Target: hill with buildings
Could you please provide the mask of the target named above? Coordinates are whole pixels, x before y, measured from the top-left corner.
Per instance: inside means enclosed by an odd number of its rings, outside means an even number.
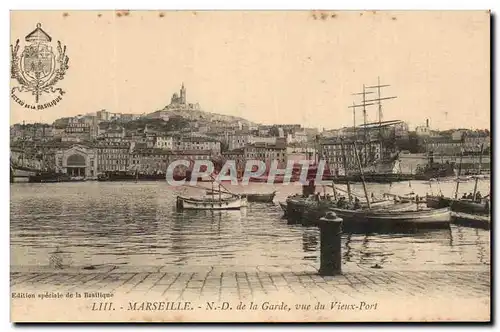
[[[253,127],[257,125],[249,120],[239,117],[203,111],[198,103],[187,103],[187,92],[183,83],[179,92],[172,95],[170,103],[162,109],[145,115],[146,118],[151,119],[160,119],[167,121],[172,118],[182,118],[200,123],[197,127],[211,126],[209,125],[215,126],[219,125],[225,128],[224,123],[229,127],[235,127],[235,125],[242,127]]]

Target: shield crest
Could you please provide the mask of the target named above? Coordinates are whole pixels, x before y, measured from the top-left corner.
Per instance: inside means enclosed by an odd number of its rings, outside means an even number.
[[[21,59],[21,66],[24,73],[30,78],[34,80],[44,80],[48,79],[52,75],[55,70],[55,56],[52,51],[51,47],[45,44],[40,43],[26,46],[22,54]]]

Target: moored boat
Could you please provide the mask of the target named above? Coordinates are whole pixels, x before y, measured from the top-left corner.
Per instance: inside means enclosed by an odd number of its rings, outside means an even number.
[[[236,196],[225,198],[208,197],[200,198],[185,197],[181,196],[177,196],[177,200],[176,205],[179,210],[235,210],[240,209],[247,206],[246,205],[247,200],[244,197]]]
[[[420,228],[439,228],[448,227],[450,223],[451,213],[449,208],[436,209],[391,211],[390,209],[370,210],[361,209],[359,210],[352,210],[333,208],[330,210],[334,212],[344,221],[343,225],[348,227],[351,226],[356,226],[380,228],[386,226],[392,227],[405,226]]]
[[[336,208],[343,205],[330,197],[326,199],[312,195],[307,197],[304,197],[300,195],[296,195],[292,196],[289,196],[286,201],[286,209],[285,213],[288,217],[299,218],[305,218],[310,219],[319,218],[322,216],[332,208]],[[370,206],[375,209],[394,205],[395,201],[388,199],[383,199],[379,200],[370,201]],[[368,206],[367,202],[359,201],[360,207],[364,208]],[[344,204],[350,204],[348,202],[344,200]]]
[[[484,215],[488,215],[490,212],[489,202],[487,200],[484,202],[479,201],[475,201],[468,199],[455,199],[450,201],[450,205],[451,211],[456,212],[461,212],[475,214]]]
[[[28,178],[28,182],[33,183],[49,183],[64,182],[68,182],[73,181],[69,175],[63,173],[49,172],[39,172],[35,175],[29,176]]]
[[[430,195],[426,195],[426,203],[428,208],[432,208],[436,209],[440,208],[449,207],[451,203],[451,198],[449,198],[442,196]]]
[[[273,191],[272,193],[243,193],[239,195],[246,198],[249,203],[250,202],[271,203],[272,203],[276,195],[277,191]],[[206,191],[207,195],[218,195],[218,191],[216,190],[212,191],[211,189],[207,189]],[[232,195],[232,194],[228,192],[222,191],[222,194],[227,194]]]
[[[458,225],[476,228],[480,228],[489,230],[491,227],[491,215],[482,215],[472,214],[457,212],[451,212],[451,222]]]
[[[440,196],[427,196],[426,199],[427,207],[432,208],[439,208],[450,207],[452,212],[459,212],[485,215],[489,214],[490,210],[489,204],[488,200],[482,201],[475,201],[471,199],[454,199],[446,197]]]
[[[250,193],[242,195],[247,198],[248,202],[255,202],[268,203],[272,203],[276,195],[276,191],[271,192],[273,193]]]

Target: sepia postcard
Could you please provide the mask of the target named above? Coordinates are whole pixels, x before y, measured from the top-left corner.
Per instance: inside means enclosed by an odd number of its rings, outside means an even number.
[[[10,11],[10,298],[12,322],[408,322],[491,321],[491,245],[490,10],[470,11],[210,11],[136,10]]]

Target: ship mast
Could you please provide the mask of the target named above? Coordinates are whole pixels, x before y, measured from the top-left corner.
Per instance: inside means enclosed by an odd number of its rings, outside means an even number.
[[[378,77],[377,83],[379,84],[371,86],[366,86],[364,83],[362,92],[358,93],[354,93],[351,95],[361,95],[363,99],[361,104],[354,104],[348,108],[353,108],[354,118],[354,129],[355,127],[355,111],[356,107],[363,107],[363,114],[364,146],[365,155],[364,162],[365,166],[368,160],[367,156],[368,152],[368,148],[367,147],[368,143],[367,122],[367,115],[366,106],[378,105],[378,114],[379,132],[380,152],[381,158],[383,153],[382,138],[382,120],[383,116],[382,109],[382,100],[386,100],[398,98],[396,96],[384,97],[381,96],[381,88],[389,87],[390,85],[380,83],[380,77]],[[377,89],[377,98],[371,99],[366,99],[366,95],[375,92],[369,91],[365,91],[368,89]]]
[[[348,176],[347,171],[347,161],[345,151],[345,149],[342,138],[340,141],[341,145],[341,150],[343,163],[344,169],[344,173],[346,180],[347,190],[349,203],[350,202],[352,201],[351,190]]]
[[[377,102],[378,108],[379,131],[380,149],[382,155],[383,150],[382,141],[383,143],[382,136],[382,120],[383,114],[382,109],[382,105],[381,101],[383,100],[394,99],[398,97],[394,96],[381,98],[381,88],[387,87],[391,86],[387,84],[381,85],[380,80],[380,76],[378,76],[377,79],[377,85],[365,87],[368,89],[377,89],[377,94],[378,98],[371,100],[368,101],[373,102]]]
[[[356,126],[356,106],[354,101],[352,106],[353,112],[353,127],[355,130]]]
[[[458,198],[458,194],[459,186],[460,181],[459,181],[461,173],[463,157],[464,154],[463,145],[462,143],[461,155],[460,153],[460,158],[457,175],[456,182],[456,186],[454,198],[456,199]]]
[[[369,200],[368,192],[366,187],[366,183],[364,177],[363,171],[359,157],[359,155],[357,152],[356,142],[354,141],[353,143],[355,155],[355,158],[357,162],[359,169],[363,186],[363,189],[364,191],[368,209],[371,209],[370,198]]]
[[[473,201],[475,201],[475,199],[477,191],[478,179],[481,173],[482,163],[482,156],[483,154],[484,144],[481,144],[480,151],[478,169],[478,173],[475,178],[475,181],[473,193]]]
[[[367,130],[366,126],[367,122],[367,115],[366,106],[375,105],[372,103],[367,103],[366,96],[368,94],[374,93],[372,92],[367,92],[366,89],[365,85],[363,83],[363,88],[362,92],[358,93],[353,93],[352,95],[356,96],[357,95],[361,95],[363,99],[361,104],[355,104],[353,101],[353,105],[348,107],[353,109],[354,111],[356,107],[363,107],[363,126],[364,134],[365,158],[364,157],[365,164],[367,159],[366,153],[367,153],[366,149],[367,135]],[[355,127],[355,122],[354,124],[354,129]]]

